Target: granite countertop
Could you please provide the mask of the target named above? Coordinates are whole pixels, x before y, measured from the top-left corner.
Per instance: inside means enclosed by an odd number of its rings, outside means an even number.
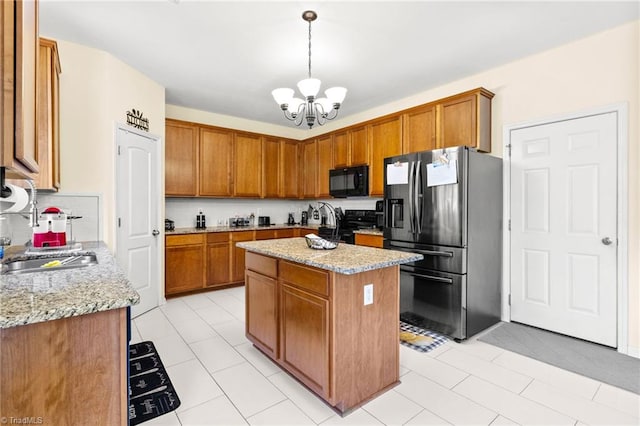
[[[236,245],[249,251],[327,270],[349,275],[415,261],[423,259],[423,255],[412,253],[346,244],[340,244],[334,250],[316,250],[308,247],[305,238],[295,238],[275,239],[258,241],[238,242]]]
[[[206,233],[225,232],[248,231],[257,230],[255,231],[282,229],[316,229],[321,225],[311,224],[302,226],[300,225],[296,225],[278,224],[280,225],[260,226],[256,225],[252,226],[233,227],[227,226],[213,226],[202,229],[192,228],[194,227],[177,228],[172,231],[165,230],[165,235],[178,235],[185,234]]]
[[[0,275],[0,328],[5,328],[88,314],[135,305],[139,302],[139,296],[120,268],[104,243],[83,243],[83,250],[73,254],[81,254],[91,250],[97,254],[98,264],[80,268],[52,271]],[[8,256],[14,260],[22,256]]]
[[[354,234],[361,234],[379,236],[383,236],[383,231],[380,230],[376,228],[372,228],[374,229],[365,229],[353,230]]]

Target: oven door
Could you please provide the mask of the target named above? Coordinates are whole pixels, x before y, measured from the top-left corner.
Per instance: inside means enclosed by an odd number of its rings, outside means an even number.
[[[400,319],[405,322],[450,336],[456,339],[462,340],[466,338],[466,274],[456,274],[419,268],[414,266],[400,265]]]

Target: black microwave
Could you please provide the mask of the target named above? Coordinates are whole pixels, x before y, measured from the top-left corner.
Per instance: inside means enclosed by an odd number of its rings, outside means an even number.
[[[334,197],[339,198],[362,196],[368,196],[369,181],[368,176],[368,166],[366,165],[353,167],[336,169],[330,170],[329,175],[330,183],[329,181],[330,195]]]

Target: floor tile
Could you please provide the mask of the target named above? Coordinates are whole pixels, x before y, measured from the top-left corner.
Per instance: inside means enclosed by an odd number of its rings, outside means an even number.
[[[226,368],[246,362],[244,358],[228,344],[225,340],[220,337],[214,337],[208,339],[190,344],[190,347],[207,370],[212,373]]]
[[[400,357],[400,365],[417,373],[449,389],[453,387],[467,377],[468,373],[443,362],[424,353],[408,348],[401,346]]]
[[[436,415],[453,424],[483,424],[487,425],[495,418],[497,414],[483,406],[421,376],[415,372],[411,372],[403,377],[401,384],[393,389],[420,405]]]
[[[523,374],[563,390],[571,392],[579,396],[589,399],[593,398],[600,384],[600,382],[594,380],[542,362],[510,351],[505,351],[493,361],[493,363]]]
[[[336,414],[331,408],[318,397],[286,373],[282,371],[278,373],[270,376],[267,378],[285,395],[308,416],[316,423],[321,423]]]
[[[225,340],[231,345],[234,346],[248,342],[248,341],[245,335],[245,323],[235,319],[226,323],[217,324],[212,326],[215,331]]]
[[[186,343],[182,339],[178,334],[156,339],[153,341],[162,362],[165,368],[196,358],[194,354]]]
[[[167,368],[167,372],[174,387],[181,401],[181,405],[177,409],[178,413],[189,409],[219,396],[224,395],[222,391],[200,362],[196,360],[192,360]]]
[[[334,413],[334,415],[326,421],[321,423],[322,426],[341,425],[358,425],[362,426],[377,425],[383,424],[380,422],[373,416],[362,409],[359,409],[355,411],[344,417]]]
[[[233,405],[226,396],[221,396],[189,409],[178,414],[182,426],[223,425],[246,425],[247,423],[243,417]]]
[[[159,338],[166,337],[170,335],[177,335],[177,332],[171,323],[162,312],[160,309],[156,308],[138,317],[133,320],[137,328],[142,340],[149,340],[153,341]]]
[[[187,304],[191,309],[196,310],[202,309],[214,306],[214,303],[207,297],[206,293],[200,293],[198,294],[188,295],[180,298],[183,302]]]
[[[180,422],[175,411],[173,411],[160,416],[144,422],[144,426],[181,426]]]
[[[475,376],[483,379],[502,387],[515,393],[520,393],[533,379],[505,368],[501,366],[477,357],[455,347],[437,357],[437,359]]]
[[[317,425],[313,421],[289,400],[284,401],[264,410],[259,413],[248,418],[249,425],[272,425],[276,426],[283,425],[290,425],[294,426],[299,425]]]
[[[640,422],[639,418],[623,412],[603,405],[593,401],[570,394],[536,380],[522,393],[522,395],[541,404],[566,414],[582,422],[592,425],[638,425]]]
[[[214,326],[215,325],[231,321],[237,319],[228,312],[222,308],[212,303],[212,306],[201,309],[196,310],[196,313],[210,325]]]
[[[192,343],[214,337],[219,337],[219,336],[210,325],[205,322],[201,317],[197,317],[193,320],[172,322],[172,323],[185,342]]]
[[[170,301],[160,306],[160,309],[169,320],[173,323],[197,319],[198,317],[194,310],[186,304],[183,300],[179,299],[170,299]]]
[[[240,300],[244,303],[245,299],[245,286],[243,285],[241,286],[235,287],[227,289],[226,288],[226,292],[234,297],[238,298]]]
[[[601,384],[593,399],[594,401],[634,416],[640,418],[640,395],[606,384]]]
[[[247,418],[264,410],[286,399],[284,395],[268,380],[257,370],[247,362],[216,372],[213,376],[217,383],[223,388],[225,393],[244,417]]]
[[[462,343],[451,342],[452,348],[459,350],[485,360],[487,361],[491,361],[503,353],[505,350],[489,344],[479,341],[476,339],[471,339],[461,342]]]
[[[488,408],[499,414],[520,424],[525,424],[538,425],[542,424],[561,425],[572,425],[576,422],[574,419],[521,396],[511,392],[501,387],[476,377],[471,376],[454,388],[455,392]]]
[[[131,336],[130,343],[138,343],[142,341],[142,338],[136,326],[134,321],[131,321],[130,328]]]
[[[491,423],[491,426],[514,426],[519,424],[503,416],[499,415],[498,415],[495,420]]]
[[[265,376],[270,376],[282,371],[282,369],[261,352],[254,347],[252,343],[248,342],[236,346],[233,348],[237,351],[252,365]]]
[[[383,423],[387,425],[402,425],[422,411],[422,407],[393,390],[389,390],[368,403],[362,407],[366,411]]]
[[[433,426],[442,425],[446,425],[451,424],[429,411],[424,408],[420,413],[415,416],[404,425],[413,426],[418,426],[435,425]]]

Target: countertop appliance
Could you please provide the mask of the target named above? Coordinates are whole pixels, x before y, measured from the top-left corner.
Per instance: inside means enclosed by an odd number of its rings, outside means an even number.
[[[464,147],[454,147],[398,156],[385,159],[384,207],[385,211],[384,248],[420,253],[424,255],[424,260],[401,266],[400,317],[402,321],[445,334],[459,340],[463,340],[500,321],[500,303],[502,256],[502,159]]]
[[[329,187],[330,195],[337,198],[341,198],[361,196],[369,196],[369,191],[368,166],[365,165],[346,168],[334,169],[329,171]]]
[[[33,247],[57,247],[66,245],[66,235],[67,215],[60,209],[56,207],[47,207],[39,216],[38,220],[39,224],[32,228],[33,232],[32,239]]]
[[[165,219],[165,231],[170,231],[175,230],[175,223],[174,221],[169,219]]]
[[[338,230],[338,233],[342,242],[349,244],[355,244],[355,238],[354,231],[361,229],[371,229],[376,228],[377,219],[375,210],[351,210],[347,209],[342,216]],[[319,230],[318,235],[324,238],[329,235],[335,228],[327,227],[320,227]]]
[[[308,212],[306,211],[302,211],[301,214],[301,226],[307,226],[308,224]]]
[[[270,220],[270,216],[259,216],[258,219],[258,225],[261,226],[269,226],[271,225]]]

